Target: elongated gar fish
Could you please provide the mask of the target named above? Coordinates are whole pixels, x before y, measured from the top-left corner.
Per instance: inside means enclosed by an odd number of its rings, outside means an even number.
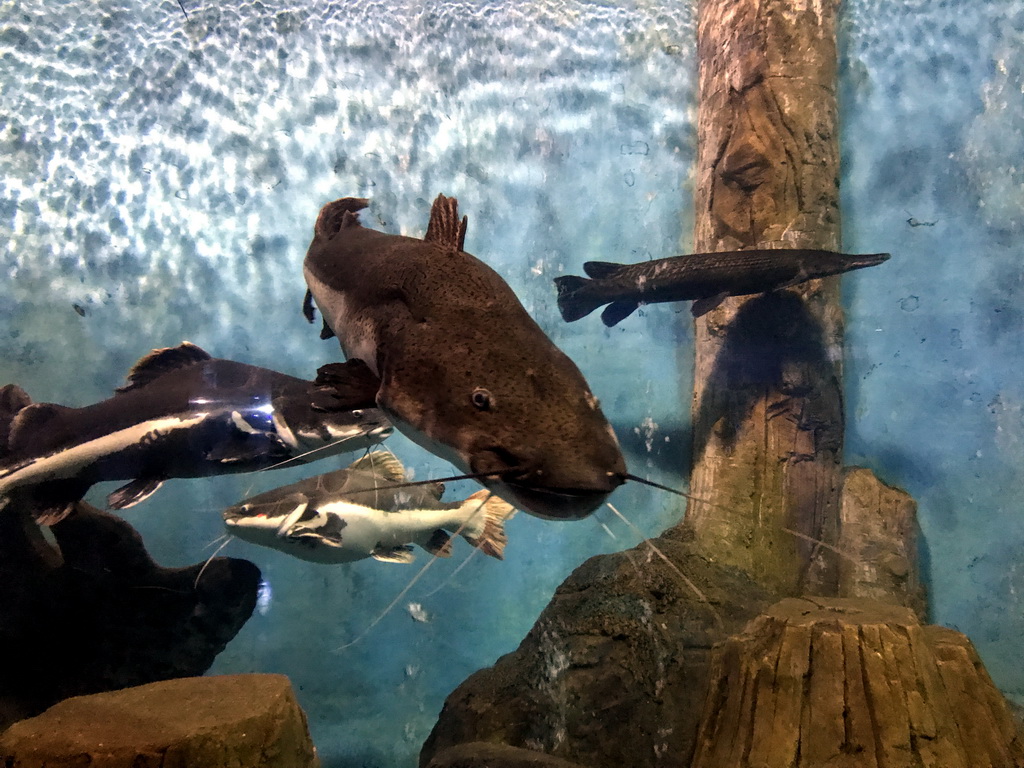
[[[409,487],[397,487],[405,477],[403,467],[391,453],[379,452],[365,456],[344,469],[314,477],[258,495],[226,509],[222,515],[228,531],[243,540],[282,551],[301,559],[321,563],[344,563],[371,557],[381,561],[404,563],[413,561],[412,544],[417,544],[435,556],[448,557],[452,554],[451,533],[456,533],[489,556],[502,560],[506,539],[503,522],[514,513],[513,507],[485,489],[460,502],[446,503],[439,500],[445,488],[439,483]]]
[[[558,306],[565,322],[578,320],[604,304],[609,304],[600,317],[606,326],[613,326],[636,310],[641,303],[693,301],[691,312],[698,317],[717,307],[726,297],[748,295],[785,288],[810,280],[877,265],[891,258],[889,253],[851,255],[822,250],[800,249],[763,250],[759,249],[683,255],[629,265],[601,262],[586,262],[582,268],[591,279],[575,276],[554,277],[558,293]]]
[[[579,519],[593,512],[625,478],[626,467],[616,438],[577,366],[550,341],[497,272],[463,250],[467,219],[458,219],[457,200],[440,195],[434,202],[424,239],[387,234],[360,226],[358,211],[368,206],[366,199],[344,198],[323,207],[303,266],[309,291],[304,308],[312,323],[314,299],[323,314],[327,335],[336,334],[349,363],[359,360],[381,379],[376,401],[398,428],[416,442],[467,472],[489,474],[480,481],[508,502],[534,515],[554,519]]]
[[[381,441],[393,431],[387,418],[376,408],[352,410],[331,391],[308,381],[263,368],[212,357],[198,346],[185,342],[178,347],[155,350],[135,363],[125,384],[110,399],[78,409],[47,403],[31,404],[28,394],[12,384],[1,390],[0,401],[8,410],[0,419],[0,437],[6,436],[0,455],[0,498],[22,491],[30,491],[39,522],[54,523],[97,481],[131,480],[108,496],[109,507],[122,509],[142,501],[170,477],[194,477],[243,472],[305,462],[363,448]]]

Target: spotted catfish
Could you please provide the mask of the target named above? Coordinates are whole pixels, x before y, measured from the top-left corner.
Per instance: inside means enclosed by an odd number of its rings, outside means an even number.
[[[358,212],[369,204],[364,199],[344,198],[323,206],[303,265],[308,288],[305,314],[313,321],[313,301],[323,314],[327,335],[336,334],[350,363],[359,360],[381,379],[375,402],[404,434],[467,473],[486,474],[480,481],[508,502],[538,517],[575,520],[591,513],[626,479],[626,467],[616,438],[580,370],[540,329],[502,278],[493,269],[463,250],[467,221],[458,217],[457,200],[440,195],[434,202],[424,239],[388,234],[361,226]]]

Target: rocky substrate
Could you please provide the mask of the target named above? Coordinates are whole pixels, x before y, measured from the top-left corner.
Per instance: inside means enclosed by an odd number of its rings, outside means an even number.
[[[645,542],[632,550],[590,558],[563,583],[517,650],[499,659],[494,666],[475,673],[447,698],[439,720],[421,751],[420,766],[470,765],[465,745],[457,755],[462,762],[451,763],[450,748],[473,742],[488,742],[546,754],[593,768],[633,766],[685,766],[693,752],[710,673],[712,645],[735,633],[777,599],[736,568],[722,566],[698,552],[685,530],[676,529],[651,542],[669,561],[664,560]],[[507,768],[523,765],[521,755],[499,759],[492,755],[490,766]]]

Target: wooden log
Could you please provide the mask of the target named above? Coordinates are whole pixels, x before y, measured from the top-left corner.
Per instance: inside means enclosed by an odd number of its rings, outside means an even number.
[[[1004,699],[992,683],[968,639],[954,630],[921,626],[911,609],[857,598],[808,599],[787,598],[751,622],[742,633],[715,647],[711,680],[691,768],[863,768],[1011,768],[1024,766],[1024,744]]]
[[[696,321],[696,355],[693,405],[694,442],[691,492],[703,502],[690,502],[686,521],[720,561],[742,567],[762,582],[789,592],[835,593],[838,572],[833,550],[812,545],[804,536],[835,545],[841,475],[843,424],[841,385],[842,316],[837,278],[826,278],[772,294],[726,300],[721,307]],[[835,16],[838,0],[700,0],[698,8],[699,100],[695,211],[695,251],[713,251],[752,247],[814,247],[839,250]]]

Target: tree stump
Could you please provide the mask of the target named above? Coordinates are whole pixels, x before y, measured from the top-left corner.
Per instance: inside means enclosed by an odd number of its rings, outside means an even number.
[[[945,768],[1007,768],[1024,765],[1024,746],[1005,701],[988,676],[968,638],[953,630],[921,626],[910,609],[861,599],[785,599],[754,620],[740,634],[715,647],[711,680],[692,768],[812,768],[882,768],[930,766]]]
[[[121,690],[71,698],[56,704],[41,715],[14,724],[0,736],[0,764],[6,768],[56,768],[66,766],[88,766],[92,768],[166,768],[185,765],[210,768],[316,768],[319,764],[308,734],[306,719],[295,698],[288,680],[284,676],[251,674],[169,680]]]

